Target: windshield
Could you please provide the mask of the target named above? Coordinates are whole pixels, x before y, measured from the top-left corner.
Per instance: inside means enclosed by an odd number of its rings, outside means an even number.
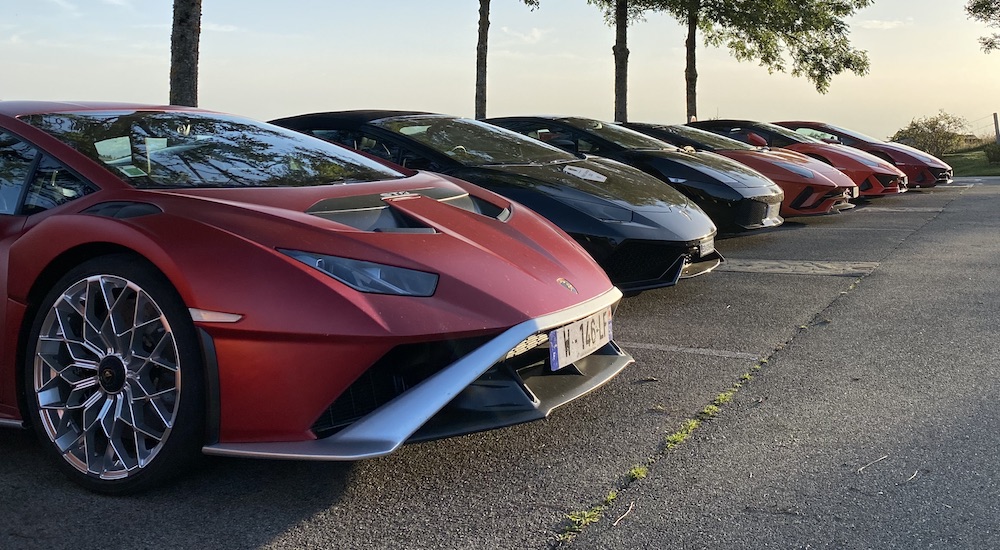
[[[47,132],[106,167],[127,183],[138,188],[216,187],[256,187],[309,186],[400,178],[402,174],[363,156],[318,139],[263,123],[227,115],[199,112],[167,111],[88,111],[84,112],[29,115],[21,119]]]
[[[751,132],[753,130],[753,126],[758,126],[761,128],[782,136],[790,140],[794,143],[823,143],[821,140],[795,132],[789,129],[774,124],[762,122],[757,122],[747,127]]]
[[[827,127],[837,133],[842,134],[862,142],[879,143],[884,143],[884,140],[872,137],[855,131],[849,130],[833,125],[827,125]]]
[[[734,139],[701,129],[683,125],[666,126],[666,130],[694,142],[698,143],[703,147],[713,150],[755,150],[758,148]]]
[[[408,116],[376,120],[372,124],[402,135],[449,157],[466,166],[522,164],[540,164],[575,161],[576,157],[562,150],[524,136],[515,132],[469,119],[434,116]]]
[[[590,133],[613,143],[627,150],[677,150],[675,146],[660,140],[621,126],[590,119],[578,118],[565,118],[559,120],[573,127]]]

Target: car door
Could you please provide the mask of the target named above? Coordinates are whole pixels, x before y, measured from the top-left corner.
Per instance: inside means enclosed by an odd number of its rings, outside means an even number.
[[[9,271],[9,249],[24,227],[26,216],[19,214],[20,202],[37,157],[37,150],[10,134],[0,130],[0,290],[0,334],[7,333],[8,318],[7,311],[7,283]],[[18,414],[16,404],[16,388],[0,386],[0,419],[13,417]],[[0,381],[15,380],[13,369],[15,365],[7,364],[0,360]],[[0,358],[9,357],[4,343],[6,338],[0,338]]]
[[[15,380],[14,371],[18,366],[1,359],[14,356],[11,347],[16,345],[16,338],[9,338],[8,324],[20,320],[20,310],[11,310],[8,295],[8,284],[11,276],[10,249],[20,236],[33,215],[56,207],[93,192],[96,188],[38,149],[10,133],[0,129],[0,325],[0,367],[0,381]],[[0,418],[17,416],[16,397],[16,387],[0,387]]]

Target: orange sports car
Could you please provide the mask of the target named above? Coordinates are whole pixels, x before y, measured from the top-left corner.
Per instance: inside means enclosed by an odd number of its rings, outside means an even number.
[[[704,129],[754,145],[775,148],[786,148],[816,158],[833,166],[847,175],[858,185],[861,197],[871,197],[895,194],[905,192],[907,188],[907,178],[906,174],[885,160],[856,149],[837,144],[827,143],[780,126],[768,123],[744,120],[709,120],[690,123],[692,126]]]

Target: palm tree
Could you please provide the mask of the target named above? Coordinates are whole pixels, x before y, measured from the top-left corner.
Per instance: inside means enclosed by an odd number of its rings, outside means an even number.
[[[202,0],[174,0],[173,11],[173,23],[171,37],[171,51],[169,104],[197,107],[198,90],[198,64]]]
[[[486,96],[487,84],[486,80],[487,66],[487,51],[490,5],[490,0],[480,0],[477,49],[475,99],[475,119],[482,119],[486,117]],[[540,0],[520,0],[533,9],[538,7]]]

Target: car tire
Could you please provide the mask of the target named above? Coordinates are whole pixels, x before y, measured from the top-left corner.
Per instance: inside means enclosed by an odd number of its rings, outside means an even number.
[[[33,316],[23,367],[26,399],[30,420],[44,446],[55,456],[60,469],[73,481],[90,490],[110,494],[128,494],[145,490],[176,474],[199,455],[204,436],[204,388],[202,355],[195,328],[179,295],[163,274],[143,259],[133,255],[121,254],[93,258],[71,270],[52,287]]]

